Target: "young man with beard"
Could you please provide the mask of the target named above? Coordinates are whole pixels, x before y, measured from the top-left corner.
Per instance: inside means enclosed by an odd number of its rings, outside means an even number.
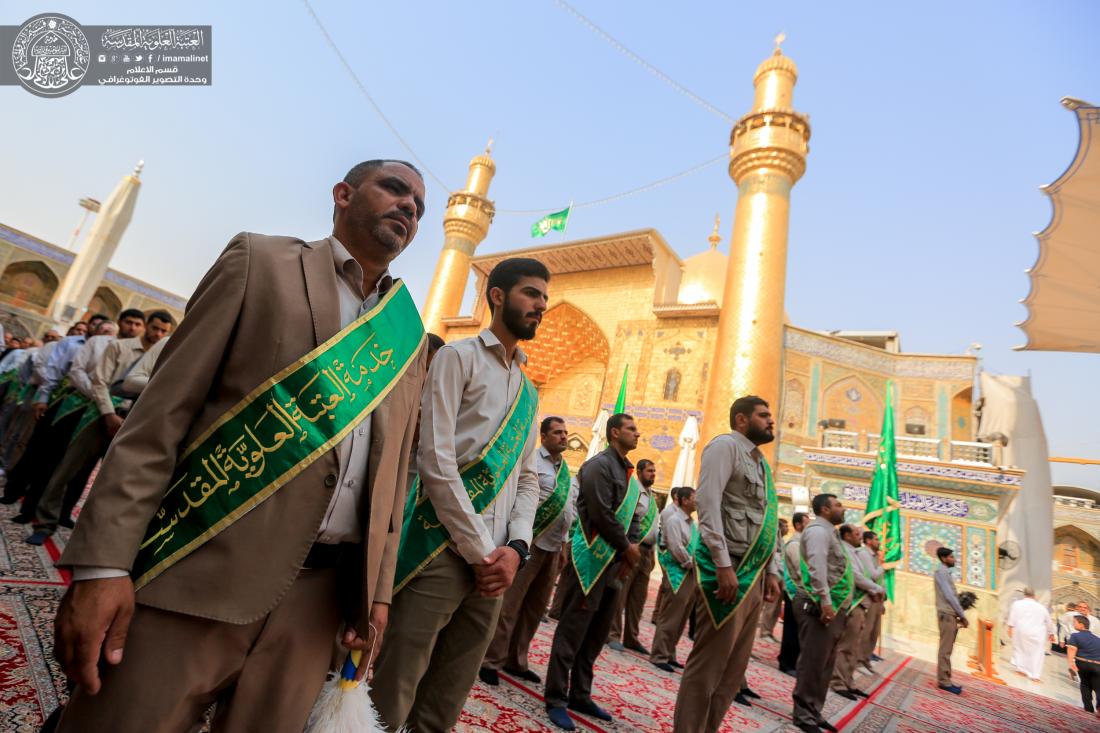
[[[681,665],[676,662],[676,646],[687,622],[695,596],[694,549],[700,538],[692,516],[696,506],[694,489],[685,486],[672,489],[669,502],[674,511],[670,512],[662,525],[663,548],[660,555],[660,562],[663,573],[663,583],[668,589],[665,604],[655,630],[653,648],[650,660],[657,668],[670,672]]]
[[[369,653],[358,669],[365,676],[371,649],[387,623],[398,534],[388,528],[400,525],[405,471],[424,374],[424,331],[406,287],[389,275],[389,265],[414,238],[423,209],[424,181],[411,164],[373,159],[357,165],[333,189],[333,235],[317,241],[245,233],[235,236],[192,295],[183,323],[160,355],[152,377],[115,437],[60,564],[74,568],[74,580],[57,613],[55,650],[66,673],[79,684],[58,725],[61,733],[130,731],[180,733],[197,728],[205,709],[218,700],[217,730],[301,732],[321,688],[341,621],[347,622],[344,644]]]
[[[532,639],[547,608],[560,567],[564,544],[573,521],[576,486],[562,455],[567,447],[568,433],[565,422],[559,417],[545,417],[540,426],[541,446],[537,452],[538,477],[540,488],[539,506],[536,512],[533,533],[534,540],[529,561],[505,594],[499,620],[479,675],[482,681],[492,686],[499,684],[497,669],[536,684],[542,680],[528,665],[528,650]]]
[[[627,649],[649,657],[650,651],[643,646],[639,638],[640,624],[649,586],[650,577],[656,561],[655,552],[660,525],[659,519],[654,522],[639,544],[641,555],[638,563],[626,576],[619,591],[608,642],[609,648],[619,651]],[[639,499],[639,513],[644,516],[650,504],[656,502],[652,490],[656,475],[656,466],[652,460],[643,459],[638,461],[636,469],[637,477],[642,489]]]
[[[853,701],[860,697],[867,697],[866,693],[855,686],[854,675],[862,643],[864,629],[871,604],[879,602],[884,595],[885,590],[867,577],[857,553],[862,544],[862,536],[854,525],[845,524],[840,527],[839,534],[851,565],[854,584],[853,596],[849,604],[849,609],[844,632],[837,645],[836,659],[830,687],[836,694]]]
[[[835,732],[835,727],[823,719],[822,711],[835,663],[837,645],[845,630],[848,609],[854,589],[854,580],[849,558],[835,528],[843,522],[844,508],[834,494],[823,493],[814,497],[811,504],[816,518],[803,530],[800,546],[800,578],[794,604],[799,631],[800,652],[793,698],[793,723],[802,731],[816,733],[822,729]]]
[[[554,725],[567,731],[577,727],[565,708],[606,721],[613,717],[591,699],[594,664],[607,639],[622,579],[640,560],[639,542],[656,519],[656,504],[650,502],[645,515],[638,513],[642,490],[627,455],[637,447],[639,432],[631,415],[617,413],[609,418],[606,428],[608,448],[585,462],[578,473],[579,490],[577,503],[578,527],[571,542],[572,570],[563,574],[559,591],[563,599],[562,613],[553,638],[544,697],[549,718]]]
[[[778,505],[770,470],[758,447],[774,440],[774,420],[767,401],[751,395],[736,399],[729,410],[732,432],[714,437],[703,450],[696,499],[701,539],[695,556],[700,586],[696,598],[696,641],[687,660],[676,702],[673,728],[678,733],[717,731],[731,703],[741,690],[763,603],[778,598],[780,571],[778,559]]]
[[[885,608],[885,597],[872,601],[866,613],[865,626],[861,643],[858,662],[869,672],[873,672],[872,661],[882,661],[875,653],[881,630],[881,621]],[[881,585],[885,570],[879,555],[880,541],[876,533],[871,531],[863,531],[863,545],[854,552],[861,563],[865,576],[873,583]]]
[[[421,404],[421,423],[417,463],[419,478],[411,489],[401,534],[391,626],[374,672],[372,696],[382,718],[393,730],[403,725],[417,731],[448,731],[455,725],[492,637],[504,595],[527,560],[540,492],[536,459],[537,391],[521,370],[527,359],[518,342],[533,339],[547,307],[549,272],[539,260],[515,257],[498,263],[489,274],[485,296],[493,317],[489,327],[476,336],[447,344],[434,356]]]

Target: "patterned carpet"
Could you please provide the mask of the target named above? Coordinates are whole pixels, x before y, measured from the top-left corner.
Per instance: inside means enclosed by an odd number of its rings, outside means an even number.
[[[936,689],[934,666],[927,662],[886,652],[887,659],[877,665],[876,674],[857,676],[857,683],[871,698],[855,703],[830,694],[824,713],[841,731],[905,733],[929,732],[1036,733],[1100,730],[1097,719],[1078,709],[1051,699],[957,675],[966,692],[960,698]],[[52,567],[69,534],[64,529],[42,548],[24,544],[27,528],[7,521],[15,507],[0,506],[0,732],[35,733],[47,715],[65,698],[64,679],[52,657],[52,620],[69,575]],[[679,673],[663,673],[638,654],[606,649],[597,662],[594,698],[614,715],[615,723],[604,723],[574,715],[580,731],[611,731],[670,732]],[[500,687],[491,688],[476,682],[457,728],[461,733],[498,733],[554,731],[546,719],[540,686],[518,681],[502,673]],[[789,723],[793,679],[778,672],[775,661],[777,645],[764,637],[757,642],[747,675],[749,686],[763,697],[750,708],[732,705],[721,730],[725,733],[786,733],[797,730]],[[543,623],[531,647],[531,665],[540,675],[545,673],[554,624]],[[653,626],[643,621],[642,640],[647,646],[652,642]],[[679,643],[678,658],[685,662],[691,647],[686,638]]]

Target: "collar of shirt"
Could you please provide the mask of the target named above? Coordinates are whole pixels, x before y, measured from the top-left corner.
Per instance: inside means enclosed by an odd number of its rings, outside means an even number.
[[[677,506],[676,508],[680,514],[682,514],[686,519],[686,520],[690,525],[693,521],[692,515],[685,511],[681,506]]]
[[[506,367],[510,368],[506,361],[507,357],[507,352],[504,346],[496,336],[490,329],[486,328],[479,333],[479,338],[484,347],[498,356],[500,363]],[[527,357],[525,353],[521,348],[517,346],[513,358],[513,363],[523,365],[527,363]]]
[[[759,462],[762,457],[762,454],[757,446],[743,434],[735,430],[731,434],[736,445],[745,453],[751,456]]]
[[[539,446],[538,452],[541,457],[559,467],[562,459],[561,454],[555,456],[548,451],[544,446]]]
[[[635,466],[626,458],[620,455],[613,446],[609,446],[603,451],[615,460],[629,473]]]
[[[329,235],[335,270],[338,277],[351,287],[353,292],[362,300],[373,294],[384,295],[389,291],[393,284],[393,278],[387,269],[378,280],[372,293],[363,293],[363,281],[364,275],[362,267],[348,251],[335,235]]]

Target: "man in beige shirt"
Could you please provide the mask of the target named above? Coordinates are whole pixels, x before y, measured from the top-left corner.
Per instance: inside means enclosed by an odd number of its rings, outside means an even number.
[[[46,486],[35,512],[34,531],[26,540],[29,544],[40,545],[56,531],[61,517],[61,509],[69,484],[89,464],[93,464],[104,455],[132,405],[132,399],[117,396],[117,387],[148,350],[170,333],[175,324],[173,317],[165,311],[157,310],[147,316],[144,331],[140,337],[114,340],[108,344],[96,367],[92,380],[92,401],[99,414],[99,420],[88,425],[71,439],[69,446]]]
[[[659,515],[639,544],[641,555],[639,561],[629,572],[623,580],[617,595],[616,606],[608,641],[608,647],[619,652],[627,649],[648,657],[650,653],[639,640],[640,623],[644,606],[647,598],[650,578],[656,562],[656,546],[660,528]],[[636,512],[640,518],[648,512],[650,502],[656,501],[652,489],[656,476],[656,466],[652,460],[640,459],[636,467],[637,477],[642,489]]]
[[[714,437],[703,450],[696,498],[701,539],[712,555],[717,577],[717,599],[726,603],[739,602],[735,612],[720,626],[716,626],[701,591],[695,595],[696,642],[687,660],[676,702],[673,727],[677,733],[717,731],[736,694],[740,693],[755,637],[762,603],[778,597],[780,570],[776,534],[765,539],[777,546],[755,582],[741,598],[737,597],[738,584],[736,570],[763,527],[768,502],[763,454],[758,447],[774,440],[774,420],[766,400],[751,395],[738,398],[730,407],[731,432]]]
[[[693,548],[691,541],[695,530],[692,514],[695,510],[695,491],[690,487],[673,487],[669,500],[674,510],[668,513],[661,530],[663,543],[672,560],[683,572],[683,579],[678,590],[673,591],[667,570],[662,563],[663,583],[668,589],[665,604],[655,630],[652,654],[649,660],[658,668],[669,673],[681,665],[676,662],[676,647],[691,612],[696,590]]]
[[[434,357],[421,404],[421,424],[417,462],[422,488],[450,539],[447,545],[394,594],[390,628],[380,651],[374,675],[372,696],[384,721],[394,730],[404,724],[416,731],[447,731],[455,725],[481,664],[495,628],[504,595],[528,557],[534,518],[540,493],[536,461],[536,426],[532,423],[527,440],[509,476],[500,476],[497,496],[485,511],[477,513],[458,471],[479,456],[497,433],[526,379],[521,368],[527,359],[518,342],[533,339],[546,309],[549,272],[543,264],[530,258],[511,258],[496,264],[488,278],[486,295],[493,321],[478,336],[446,344]]]

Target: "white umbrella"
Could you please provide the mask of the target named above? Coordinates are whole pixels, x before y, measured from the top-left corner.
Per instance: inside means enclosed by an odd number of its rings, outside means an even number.
[[[672,483],[672,487],[683,486],[692,486],[694,482],[695,449],[700,437],[698,421],[695,416],[689,416],[686,420],[678,440],[680,451],[674,472]]]
[[[594,457],[604,449],[605,445],[606,426],[610,416],[606,409],[601,409],[592,427],[592,435],[586,460]]]
[[[50,317],[66,326],[81,319],[104,276],[123,234],[131,220],[141,182],[139,176],[144,162],[139,162],[133,173],[123,178],[107,200],[101,205],[99,213],[85,244],[75,258],[56,293],[50,308]]]

